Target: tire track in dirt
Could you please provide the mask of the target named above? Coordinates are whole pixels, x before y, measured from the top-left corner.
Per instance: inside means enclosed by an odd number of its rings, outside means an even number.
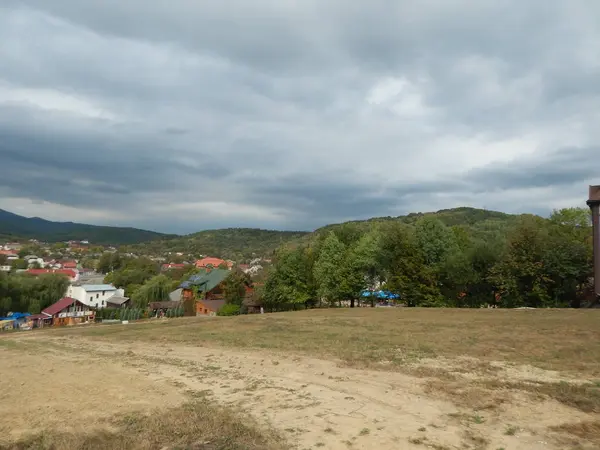
[[[533,403],[524,399],[526,406],[505,404],[500,409],[479,414],[424,392],[425,379],[396,372],[362,370],[340,367],[334,362],[264,351],[241,351],[203,347],[191,347],[161,344],[102,342],[101,351],[97,344],[84,340],[57,339],[57,344],[82,352],[110,358],[129,369],[133,368],[154,382],[169,383],[192,396],[208,397],[219,403],[240,408],[279,429],[298,449],[323,448],[335,450],[346,449],[475,449],[498,448],[532,450],[565,448],[548,435],[547,426],[586,417],[582,414],[555,402]],[[511,436],[505,432],[510,423],[519,425],[519,433]],[[546,414],[543,426],[539,425],[539,416]],[[551,418],[546,413],[553,410]]]

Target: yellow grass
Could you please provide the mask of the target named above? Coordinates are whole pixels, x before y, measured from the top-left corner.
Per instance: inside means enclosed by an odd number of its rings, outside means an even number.
[[[106,325],[75,329],[57,329],[40,331],[54,335],[82,335],[109,340],[130,341],[141,340],[202,346],[216,345],[300,352],[317,357],[337,358],[352,366],[387,367],[400,366],[422,357],[449,357],[468,356],[484,361],[505,361],[581,375],[590,378],[600,378],[600,310],[509,310],[407,309],[361,308],[354,309],[312,310],[300,312],[244,316],[232,318],[186,318],[126,325]]]
[[[106,429],[88,434],[81,432],[72,432],[49,430],[25,437],[15,442],[0,442],[0,449],[23,450],[27,449],[44,450],[64,449],[75,450],[104,450],[108,449],[131,450],[171,449],[206,450],[282,450],[288,448],[277,435],[269,431],[259,430],[254,421],[224,408],[209,404],[205,401],[190,403],[168,410],[156,410],[148,414],[137,413],[114,418]]]
[[[564,443],[583,442],[582,449],[596,448],[600,402],[600,310],[488,310],[359,308],[322,310],[234,317],[168,319],[122,324],[58,328],[0,335],[0,350],[13,355],[25,349],[31,353],[75,358],[78,369],[88,359],[87,365],[106,364],[103,374],[120,361],[137,368],[136,351],[150,351],[142,360],[175,374],[185,381],[190,376],[210,377],[204,372],[212,370],[212,347],[237,348],[236,357],[223,356],[218,364],[237,365],[248,354],[264,354],[265,361],[247,362],[239,376],[248,376],[265,364],[280,367],[279,351],[299,362],[302,355],[336,361],[342,366],[404,372],[401,376],[417,380],[432,399],[445,399],[457,407],[456,417],[449,417],[447,424],[463,430],[459,440],[470,448],[484,448],[542,432],[549,439],[566,439]],[[23,437],[0,448],[149,449],[153,448],[226,449],[279,449],[287,445],[274,432],[260,427],[251,419],[225,408],[203,401],[144,414],[121,416],[111,421],[110,426],[85,434],[47,427],[41,432]],[[552,416],[554,421],[543,429],[536,428],[538,411],[553,403],[563,409]],[[410,444],[425,443],[433,448],[447,448],[440,434],[435,441],[429,436],[416,434],[406,441]],[[177,364],[170,352],[181,355],[197,355],[202,362],[202,371],[197,372],[185,358]],[[119,398],[136,389],[142,390],[141,379],[135,379],[124,393],[116,389],[112,397]],[[333,379],[338,375],[351,376],[352,370],[339,367],[321,375]],[[370,433],[353,430],[358,438],[369,439],[379,428],[369,427]],[[209,389],[224,390],[237,381],[234,373],[231,379]],[[106,350],[100,355],[87,355],[90,343]],[[522,415],[523,401],[532,408],[531,417]],[[320,435],[321,440],[332,439],[340,429]],[[190,351],[189,347],[211,347],[207,349]],[[314,406],[323,400],[315,393]],[[231,387],[233,396],[241,388]],[[257,381],[250,377],[248,386]]]

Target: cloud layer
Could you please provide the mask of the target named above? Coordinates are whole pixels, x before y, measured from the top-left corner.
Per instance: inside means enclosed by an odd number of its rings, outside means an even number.
[[[51,219],[137,226],[179,233],[224,226],[251,226],[307,230],[330,222],[468,205],[512,212],[547,212],[556,207],[583,205],[589,184],[600,183],[600,5],[595,0],[495,1],[441,0],[407,1],[375,0],[370,2],[265,0],[215,2],[186,0],[148,1],[6,0],[0,3],[0,208]]]

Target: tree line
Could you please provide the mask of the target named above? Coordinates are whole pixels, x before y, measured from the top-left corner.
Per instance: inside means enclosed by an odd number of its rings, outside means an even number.
[[[588,210],[581,208],[571,208],[553,212],[549,220],[528,214],[506,222],[488,222],[492,225],[487,229],[479,224],[465,223],[448,226],[434,215],[424,215],[411,222],[390,220],[365,223],[349,223],[329,227],[309,244],[278,249],[264,288],[263,303],[270,310],[317,306],[338,306],[344,303],[354,306],[361,301],[375,301],[361,295],[364,291],[382,289],[400,294],[401,302],[408,306],[443,307],[478,307],[489,305],[500,307],[580,307],[585,304],[592,274],[592,254],[590,216]]]
[[[69,285],[69,280],[66,276],[59,274],[44,274],[37,277],[25,273],[11,274],[0,272],[0,316],[5,316],[10,312],[28,312],[32,314],[40,313],[44,309],[57,301],[63,297]]]

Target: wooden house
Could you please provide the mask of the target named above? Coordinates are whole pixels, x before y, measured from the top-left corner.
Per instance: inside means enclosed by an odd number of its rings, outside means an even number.
[[[43,322],[51,321],[52,326],[57,326],[74,325],[88,323],[92,323],[94,320],[94,311],[87,305],[71,297],[65,297],[52,305],[42,310],[41,315],[47,317]]]
[[[186,311],[195,311],[195,315],[215,315],[221,307],[225,305],[224,290],[224,283],[228,277],[233,275],[237,272],[224,269],[208,269],[196,275],[195,275],[180,285],[182,301],[187,304]],[[247,286],[245,290],[245,297],[252,297],[253,290],[251,286]],[[188,307],[193,304],[193,308]]]

